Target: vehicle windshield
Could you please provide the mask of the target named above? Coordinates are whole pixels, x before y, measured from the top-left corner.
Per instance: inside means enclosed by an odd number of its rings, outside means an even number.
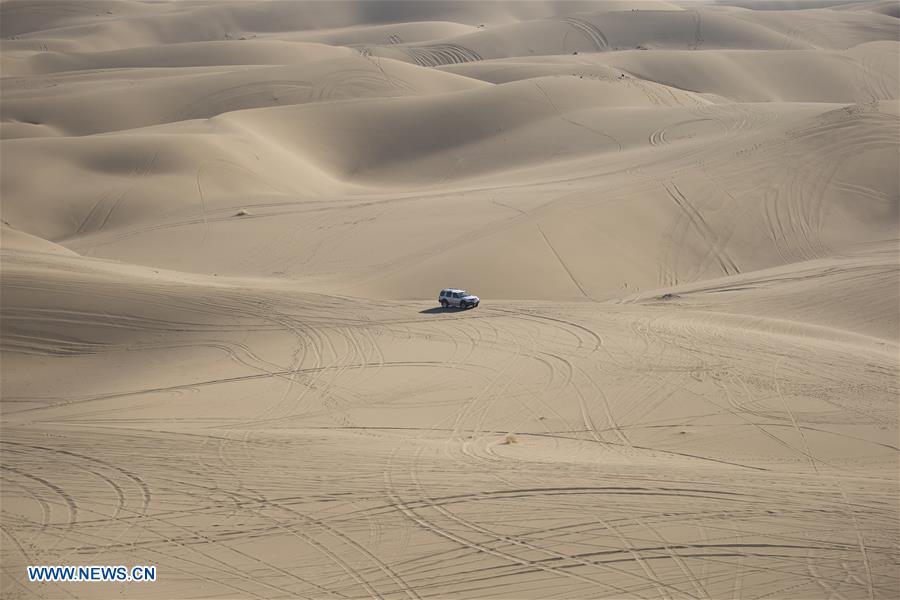
[[[460,297],[466,297],[470,295],[467,291],[463,290],[461,290],[459,291]]]

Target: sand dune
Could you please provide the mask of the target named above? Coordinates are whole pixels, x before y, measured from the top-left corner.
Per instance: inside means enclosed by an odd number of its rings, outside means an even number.
[[[62,135],[80,135],[118,131],[187,120],[208,118],[228,112],[254,108],[373,97],[437,94],[476,88],[486,85],[470,78],[437,71],[424,71],[390,59],[369,60],[355,53],[348,56],[305,62],[296,66],[266,66],[188,69],[184,68],[147,69],[130,67],[117,73],[116,77],[98,80],[95,70],[62,79],[54,78],[47,86],[37,85],[30,79],[13,81],[9,87],[4,113],[8,120],[51,126]]]
[[[179,2],[8,0],[0,3],[0,343],[0,525],[0,596],[120,598],[884,598],[898,598],[900,275],[900,35],[896,2],[843,0],[734,2],[405,2],[244,0]],[[27,581],[26,565],[157,565],[156,583],[38,583]],[[483,299],[475,310],[440,309],[435,294],[446,286],[464,286]]]
[[[673,11],[640,9],[626,11],[589,13],[508,24],[427,43],[366,47],[369,52],[428,66],[530,55],[552,55],[632,49],[679,50],[720,49],[760,50],[843,49],[867,42],[889,39],[897,40],[896,20],[888,16],[859,15],[847,12],[840,19],[810,11],[800,11],[800,15],[774,15],[705,9]]]
[[[442,70],[496,83],[553,75],[607,78],[625,73],[643,80],[662,84],[682,90],[702,91],[705,96],[718,102],[831,102],[854,103],[895,98],[898,85],[898,44],[891,42],[871,42],[840,52],[806,51],[733,51],[669,52],[665,53],[633,51],[584,55],[576,62],[558,57],[538,57],[523,60],[519,58],[474,62],[444,66]]]
[[[269,41],[259,40],[242,47],[223,41],[196,42],[85,53],[66,53],[44,52],[10,56],[3,70],[18,74],[42,74],[110,69],[137,69],[157,67],[189,67],[234,65],[301,64],[311,60],[353,56],[355,52],[345,48],[337,48],[313,43]]]

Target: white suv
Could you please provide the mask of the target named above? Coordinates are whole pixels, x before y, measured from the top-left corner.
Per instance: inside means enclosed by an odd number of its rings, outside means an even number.
[[[465,309],[477,307],[480,301],[479,297],[470,294],[464,290],[453,288],[447,288],[440,291],[439,302],[444,309],[451,306]]]

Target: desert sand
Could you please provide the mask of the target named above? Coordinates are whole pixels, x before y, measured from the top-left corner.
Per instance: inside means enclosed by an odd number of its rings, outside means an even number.
[[[900,514],[898,416],[900,13],[896,1],[390,2],[7,0],[0,3],[2,241],[2,400],[0,404],[0,595],[4,598],[442,598],[865,599],[900,597]],[[156,565],[156,583],[29,583],[26,565]],[[436,297],[442,287],[465,287],[483,300],[473,311],[441,310]]]

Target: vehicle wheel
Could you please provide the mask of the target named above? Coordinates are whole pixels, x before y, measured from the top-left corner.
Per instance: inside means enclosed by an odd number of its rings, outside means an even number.
[[[461,301],[459,306],[461,310],[466,310],[468,307],[467,303]]]
[[[440,303],[442,308],[444,309],[448,308],[448,302],[445,300],[441,300]]]

